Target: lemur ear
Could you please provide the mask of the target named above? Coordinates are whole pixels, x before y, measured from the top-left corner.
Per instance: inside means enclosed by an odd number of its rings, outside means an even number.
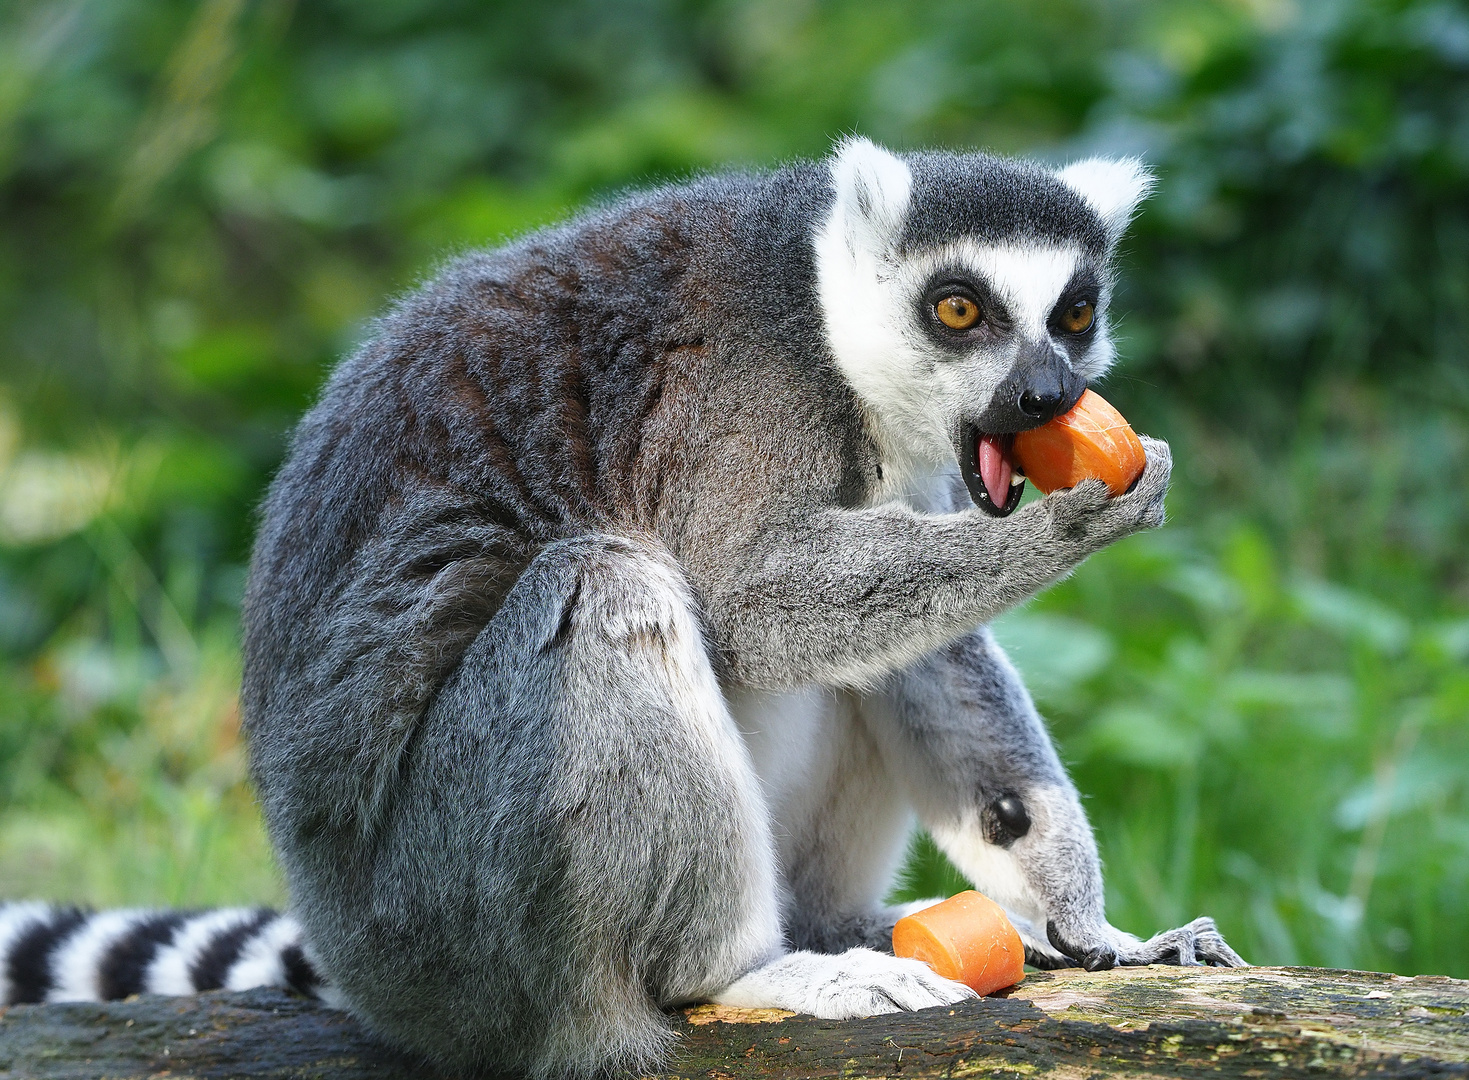
[[[1059,178],[1081,196],[1100,217],[1111,243],[1116,243],[1142,200],[1148,196],[1155,184],[1155,179],[1139,158],[1108,159],[1092,158],[1073,163],[1058,172]]]
[[[862,248],[879,253],[890,249],[901,231],[911,196],[911,172],[901,159],[863,137],[852,137],[842,141],[835,150],[831,168],[835,191],[834,220],[840,222],[848,244],[854,252]]]

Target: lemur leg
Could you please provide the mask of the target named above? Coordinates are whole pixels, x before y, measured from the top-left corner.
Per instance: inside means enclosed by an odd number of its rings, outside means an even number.
[[[670,1037],[659,1007],[716,996],[733,983],[760,1003],[845,1015],[956,1000],[956,985],[888,957],[785,954],[779,926],[778,888],[765,799],[714,678],[682,577],[671,561],[649,546],[607,536],[552,543],[531,563],[436,699],[407,749],[378,833],[293,847],[318,865],[291,867],[298,909],[323,965],[355,1012],[392,1040],[473,1066],[490,1064],[539,1076],[588,1073],[603,1065],[648,1065]],[[748,972],[769,969],[762,992],[752,994]]]
[[[794,947],[832,954],[858,945],[891,953],[891,927],[902,912],[881,906],[902,859],[914,818],[907,793],[898,786],[859,711],[860,698],[852,692],[808,688],[788,693],[741,691],[730,695],[731,712],[747,744],[771,808],[779,863],[786,886],[782,914],[787,940]]]
[[[988,632],[982,629],[957,641],[895,675],[865,700],[864,713],[889,762],[938,845],[979,888],[1011,913],[1026,942],[1028,960],[1040,966],[1079,964],[1090,969],[1157,962],[1241,966],[1244,962],[1222,938],[1211,919],[1202,918],[1144,941],[1111,926],[1105,918],[1103,885],[1096,843],[1075,791],[1020,678]]]
[[[590,1073],[602,1065],[647,1066],[670,1038],[660,1005],[707,995],[782,950],[764,800],[714,680],[680,575],[671,562],[646,546],[613,537],[587,537],[550,544],[527,568],[435,699],[408,748],[381,829],[337,865],[292,873],[296,906],[325,968],[336,978],[351,1009],[392,1040],[423,1051],[452,1052],[460,1065],[506,1069],[538,1076]],[[353,839],[332,837],[331,842],[293,846],[307,856],[336,853]]]

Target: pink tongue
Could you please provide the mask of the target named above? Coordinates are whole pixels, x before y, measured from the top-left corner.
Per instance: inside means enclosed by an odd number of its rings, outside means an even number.
[[[978,442],[978,462],[980,475],[992,503],[997,507],[1003,507],[1009,499],[1012,467],[997,439],[990,435],[980,435]]]

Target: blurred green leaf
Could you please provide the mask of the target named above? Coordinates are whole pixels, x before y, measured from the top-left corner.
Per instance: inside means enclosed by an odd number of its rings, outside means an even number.
[[[1198,733],[1186,730],[1167,715],[1143,705],[1120,703],[1106,708],[1091,724],[1085,745],[1090,751],[1129,765],[1172,770],[1196,764],[1203,749],[1203,741]]]
[[[1302,617],[1349,640],[1361,640],[1385,655],[1399,655],[1408,643],[1411,627],[1407,619],[1387,606],[1371,597],[1345,587],[1327,582],[1305,580],[1298,582],[1291,588],[1291,594]]]
[[[1075,619],[1018,610],[995,621],[991,627],[996,639],[1022,674],[1029,689],[1038,700],[1045,701],[1063,698],[1074,688],[1099,673],[1113,657],[1114,647],[1106,632]]]

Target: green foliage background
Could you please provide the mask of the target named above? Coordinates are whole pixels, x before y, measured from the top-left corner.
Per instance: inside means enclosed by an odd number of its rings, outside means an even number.
[[[14,0],[0,9],[0,895],[177,904],[283,899],[244,777],[237,730],[238,604],[256,504],[291,428],[334,360],[367,332],[372,314],[455,248],[498,241],[625,187],[714,167],[824,154],[835,135],[856,130],[898,147],[979,145],[1060,160],[1091,152],[1144,154],[1162,178],[1128,243],[1120,305],[1123,363],[1105,391],[1141,429],[1172,439],[1179,464],[1167,530],[1120,544],[999,627],[1052,723],[1100,832],[1114,922],[1143,934],[1209,911],[1249,959],[1469,975],[1469,493],[1469,11],[1459,3],[1368,0],[601,0],[541,4],[427,0]],[[920,841],[908,887],[926,895],[954,877]]]

